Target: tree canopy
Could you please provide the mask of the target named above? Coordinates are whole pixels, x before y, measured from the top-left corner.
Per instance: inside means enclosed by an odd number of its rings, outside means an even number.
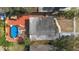
[[[79,16],[79,8],[73,7],[71,8],[69,9],[71,10],[62,11],[64,12],[59,12],[59,14],[65,16],[66,18],[70,18],[71,19],[76,16],[76,17]]]

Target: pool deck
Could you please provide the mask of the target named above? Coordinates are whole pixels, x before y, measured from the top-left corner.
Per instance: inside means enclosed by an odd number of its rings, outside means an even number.
[[[23,16],[15,20],[11,20],[8,18],[6,18],[6,25],[7,23],[6,30],[6,40],[10,42],[17,42],[18,38],[17,36],[15,39],[14,39],[10,37],[10,26],[13,25],[19,26],[22,31],[25,31],[25,20],[28,20],[29,18],[29,16]]]

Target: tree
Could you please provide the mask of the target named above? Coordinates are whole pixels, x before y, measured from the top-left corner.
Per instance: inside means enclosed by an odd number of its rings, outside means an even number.
[[[30,47],[30,41],[28,37],[27,36],[24,40],[24,44],[25,46],[24,50],[27,51],[25,50],[29,51]]]
[[[21,15],[27,13],[27,10],[23,7],[10,7],[8,12],[5,13],[9,16],[14,15]]]
[[[76,17],[79,16],[79,8],[73,7],[71,9],[63,12],[64,16],[67,18],[73,19],[76,15]]]

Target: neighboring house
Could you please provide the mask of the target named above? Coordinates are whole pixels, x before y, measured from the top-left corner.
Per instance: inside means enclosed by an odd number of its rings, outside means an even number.
[[[54,8],[55,7],[39,7],[38,10],[38,12],[53,12]]]
[[[64,9],[66,9],[66,7],[38,7],[38,12],[50,12],[54,13],[60,11]]]

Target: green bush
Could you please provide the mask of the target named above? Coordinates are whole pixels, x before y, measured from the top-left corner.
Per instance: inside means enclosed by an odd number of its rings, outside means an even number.
[[[6,47],[13,46],[13,43],[11,42],[6,41],[5,35],[4,33],[0,39],[0,46],[5,46]]]
[[[52,46],[57,47],[57,49],[58,51],[65,50],[69,51],[73,50],[74,42],[74,41],[73,37],[63,36],[59,39],[55,39],[57,40],[50,41],[50,45],[54,45]]]
[[[24,44],[26,45],[30,45],[30,41],[28,37],[27,36],[24,40]]]

